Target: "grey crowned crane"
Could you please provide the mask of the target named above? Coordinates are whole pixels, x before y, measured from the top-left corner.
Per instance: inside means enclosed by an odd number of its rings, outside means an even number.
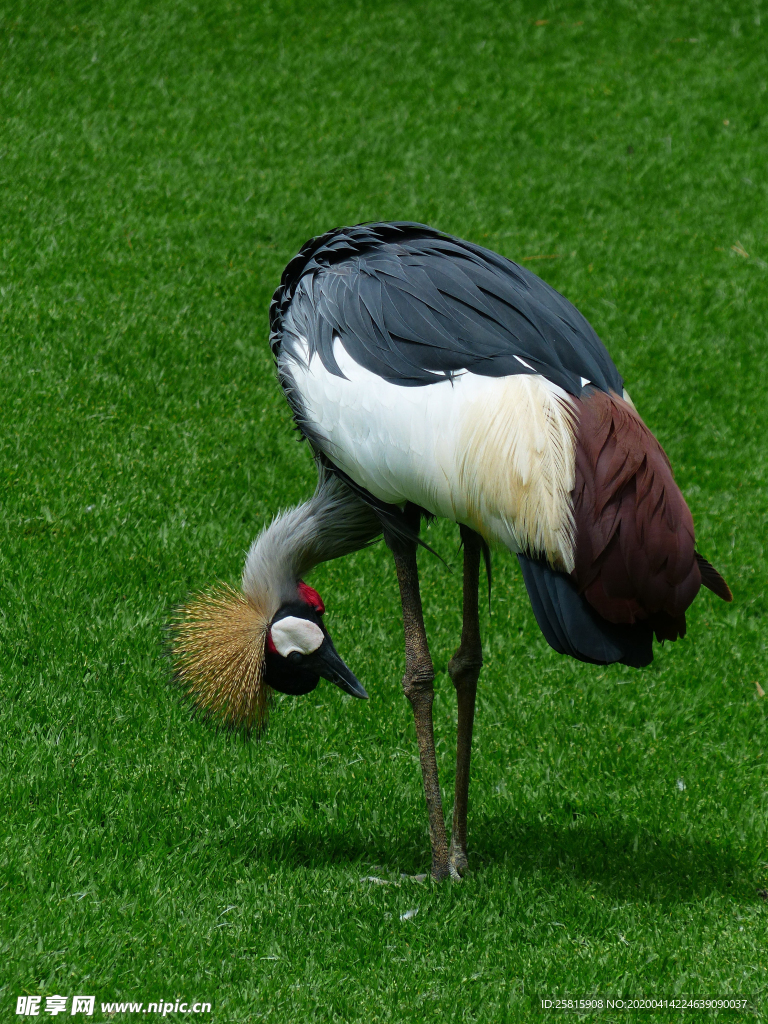
[[[178,612],[172,634],[178,681],[195,707],[233,728],[262,728],[271,689],[294,695],[312,691],[322,676],[358,698],[368,694],[337,654],[324,623],[322,599],[304,580],[314,566],[365,546],[382,534],[393,555],[401,595],[406,655],[403,689],[413,708],[429,819],[433,878],[460,877],[467,868],[467,795],[476,690],[482,659],[477,600],[482,559],[489,569],[489,546],[507,548],[517,556],[536,620],[551,648],[585,662],[643,667],[653,660],[652,639],[673,641],[686,633],[685,611],[703,584],[727,602],[732,594],[718,572],[695,550],[693,521],[663,450],[637,413],[609,354],[586,319],[565,298],[528,270],[484,248],[415,223],[376,223],[335,230],[309,241],[286,267],[270,308],[271,342],[279,378],[299,429],[314,450],[320,480],[311,500],[277,517],[258,537],[247,554],[240,591],[223,587],[199,596]],[[437,771],[432,723],[433,668],[423,622],[416,556],[423,516],[442,516],[458,524],[463,542],[463,625],[460,645],[448,667],[458,699],[457,769],[452,834],[448,845]]]

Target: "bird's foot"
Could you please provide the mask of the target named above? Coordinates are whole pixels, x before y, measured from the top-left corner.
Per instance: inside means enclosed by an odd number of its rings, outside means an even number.
[[[444,881],[453,872],[448,862],[437,862],[433,859],[431,870],[431,877],[433,881],[438,883]]]
[[[449,854],[449,869],[452,880],[459,881],[468,873],[468,862],[467,855],[465,850],[451,843]]]

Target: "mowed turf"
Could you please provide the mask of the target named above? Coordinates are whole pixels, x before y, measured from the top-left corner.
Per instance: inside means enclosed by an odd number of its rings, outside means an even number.
[[[4,810],[0,859],[0,1017],[14,1020],[17,996],[95,994],[97,1022],[102,1001],[210,1000],[215,1021],[518,1021],[534,1019],[545,996],[744,996],[768,1014],[766,723],[766,575],[768,15],[757,2],[425,3],[10,3],[0,12],[0,351],[1,355],[0,756]],[[661,649],[648,670],[588,667],[552,653],[538,631],[513,558],[496,553],[492,613],[483,612],[484,646],[470,797],[470,877],[438,887],[406,877],[429,871],[429,844],[411,712],[399,685],[405,662],[393,564],[382,544],[313,573],[337,647],[372,695],[358,703],[325,682],[307,699],[277,699],[264,741],[247,746],[192,721],[169,686],[162,631],[172,606],[218,578],[237,582],[246,547],[275,512],[310,495],[315,471],[275,380],[267,342],[267,305],[285,263],[311,234],[370,219],[416,219],[491,247],[537,271],[585,312],[610,350],[640,411],[665,447],[695,518],[699,548],[723,573],[735,593],[730,606],[703,592],[689,612],[689,637]],[[426,619],[436,668],[436,728],[446,814],[452,803],[455,697],[445,668],[461,633],[458,530],[438,522],[427,537],[451,567],[420,553]],[[635,1014],[604,1012],[600,1020],[630,1021]],[[673,1010],[640,1019],[680,1019]]]

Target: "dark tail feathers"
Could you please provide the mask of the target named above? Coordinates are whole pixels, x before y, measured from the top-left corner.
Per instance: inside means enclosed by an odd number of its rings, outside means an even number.
[[[730,603],[733,599],[732,593],[726,582],[716,569],[701,555],[695,551],[695,558],[700,571],[702,584],[711,591],[723,600]]]
[[[652,645],[653,629],[647,622],[639,622],[633,625],[611,623],[600,617],[578,591],[568,575],[552,569],[545,561],[518,554],[524,580],[537,622],[547,642],[558,653],[567,654],[581,661],[594,664],[608,664],[618,662],[637,668],[647,666],[653,659]]]

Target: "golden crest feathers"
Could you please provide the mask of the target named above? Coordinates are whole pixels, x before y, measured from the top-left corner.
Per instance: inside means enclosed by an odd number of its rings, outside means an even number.
[[[246,595],[224,583],[215,589],[198,595],[189,603],[177,609],[170,624],[170,647],[175,666],[175,679],[193,708],[230,730],[241,730],[248,736],[254,729],[258,735],[266,724],[269,688],[265,682],[265,647],[269,620]]]

